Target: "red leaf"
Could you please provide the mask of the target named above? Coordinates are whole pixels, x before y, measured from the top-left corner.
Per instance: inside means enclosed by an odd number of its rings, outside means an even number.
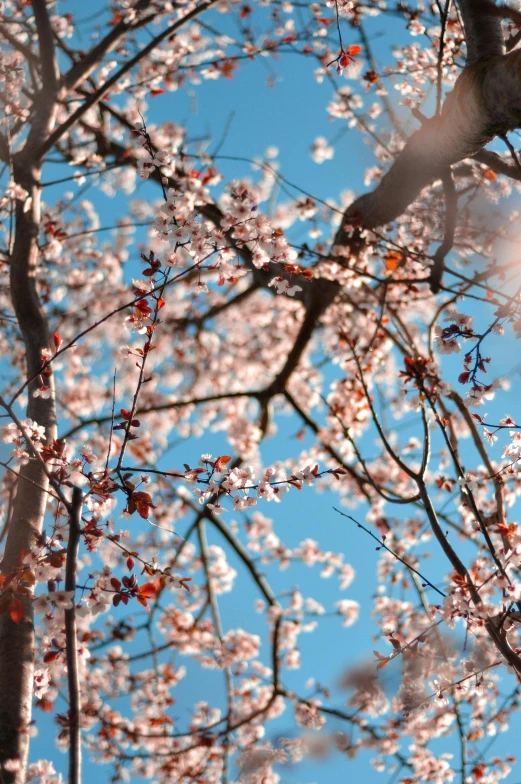
[[[387,269],[392,272],[396,271],[403,259],[403,255],[400,251],[391,250],[386,253],[384,262]]]
[[[60,568],[63,564],[66,558],[66,553],[64,550],[59,552],[54,552],[47,556],[47,560],[52,567],[56,568]]]
[[[23,604],[21,600],[15,597],[13,597],[9,606],[9,614],[12,620],[17,624],[18,624],[23,620],[24,616],[24,609]]]
[[[146,299],[141,299],[135,304],[135,308],[139,311],[141,315],[146,317],[150,315],[152,311]]]
[[[139,516],[143,519],[147,520],[149,515],[149,509],[150,509],[149,505],[145,502],[141,501],[137,501],[136,506]]]
[[[56,350],[57,351],[58,351],[63,342],[58,332],[55,332],[53,336],[53,340]]]
[[[133,493],[132,499],[140,516],[144,519],[148,519],[149,514],[151,509],[156,508],[152,502],[151,494],[141,491]]]
[[[51,650],[46,653],[43,658],[43,662],[45,663],[49,663],[58,659],[61,653],[61,651]]]
[[[138,593],[141,597],[148,598],[155,596],[157,592],[157,588],[156,584],[152,582],[149,582],[142,585],[138,588]]]
[[[132,497],[136,503],[141,503],[146,505],[152,508],[156,508],[153,503],[151,495],[147,492],[141,491],[137,491],[132,494]]]
[[[214,470],[217,472],[222,472],[226,465],[230,462],[231,458],[230,456],[224,455],[217,458],[214,464]]]

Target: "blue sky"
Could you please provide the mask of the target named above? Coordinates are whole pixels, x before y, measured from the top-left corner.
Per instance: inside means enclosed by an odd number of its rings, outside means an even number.
[[[335,145],[335,158],[317,166],[308,155],[311,143],[319,135],[331,142],[345,126],[344,121],[331,121],[325,109],[332,93],[329,83],[317,84],[312,74],[314,63],[293,54],[269,63],[275,71],[273,86],[266,85],[267,70],[259,60],[239,69],[233,81],[208,81],[187,92],[168,93],[151,99],[147,122],[170,120],[187,125],[189,137],[211,133],[214,146],[230,124],[220,154],[254,158],[262,155],[268,146],[277,146],[283,175],[320,198],[339,198],[343,190],[363,191],[364,170],[373,164],[373,154],[358,132],[347,130]],[[345,698],[335,687],[347,663],[372,659],[372,648],[386,649],[370,638],[378,631],[370,617],[378,553],[369,537],[332,510],[337,498],[330,492],[319,493],[307,488],[280,506],[262,508],[261,512],[274,517],[280,537],[291,546],[309,537],[319,540],[321,547],[344,553],[357,572],[354,584],[341,596],[358,600],[362,608],[357,625],[343,629],[336,618],[324,618],[317,633],[301,636],[302,674],[283,676],[289,687],[311,675],[337,693],[336,704],[341,707]],[[324,760],[279,770],[283,781],[310,784],[362,779],[368,784],[387,781],[387,777],[372,770],[366,754],[349,763],[337,753]],[[242,574],[242,590],[223,597],[221,603],[224,629],[240,626],[263,634],[264,619],[251,613],[255,594]],[[222,674],[197,669],[177,688],[177,716],[188,716],[190,706],[199,699],[222,696]],[[273,574],[274,589],[287,588],[298,583],[305,595],[315,596],[327,606],[340,597],[333,584],[319,579],[318,571],[297,565],[291,573]],[[389,18],[367,23],[379,65],[389,62],[392,46],[413,41],[400,22]],[[263,452],[267,462],[297,453],[294,435],[301,425],[293,417],[278,420],[280,434],[266,442]],[[39,734],[32,744],[31,759],[52,758],[57,769],[66,772],[66,757],[54,748],[52,730],[37,714]],[[173,452],[180,461],[196,460],[202,452],[223,453],[221,436],[214,434]],[[125,202],[121,194],[111,200],[93,188],[88,193],[109,226],[124,214]],[[516,364],[517,344],[491,339],[490,350],[497,344],[497,374],[508,373]],[[227,179],[248,176],[252,171],[247,163],[222,160],[222,169]],[[435,553],[425,569],[431,580],[448,571],[440,554]],[[284,717],[268,726],[268,737],[293,733],[291,720]],[[85,764],[85,780],[109,781],[109,769]],[[82,16],[86,3],[70,0],[60,3],[60,9]],[[506,414],[500,401],[488,407],[490,418]],[[358,34],[344,26],[344,43],[358,43]],[[64,175],[64,167],[49,165],[47,179]],[[224,31],[229,20],[215,13],[211,22]],[[436,743],[439,751],[458,751],[453,741]],[[49,202],[63,192],[60,185],[45,194]],[[93,2],[89,4],[89,15],[105,3]],[[217,534],[208,531],[210,541],[223,545]],[[508,781],[521,780],[521,765]],[[366,509],[361,508],[354,514],[363,521]],[[399,95],[390,89],[390,99],[396,104]],[[517,736],[519,723],[511,729],[510,738]],[[343,728],[332,720],[328,725],[332,730]],[[401,110],[402,118],[411,118],[407,110]],[[505,743],[502,739],[497,744],[498,753]],[[230,559],[239,572],[243,567]],[[190,665],[179,656],[177,663]],[[140,650],[137,641],[132,650]],[[385,36],[377,35],[384,28]]]

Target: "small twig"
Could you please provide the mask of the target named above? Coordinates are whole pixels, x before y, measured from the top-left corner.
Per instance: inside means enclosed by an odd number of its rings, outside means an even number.
[[[441,21],[441,30],[439,47],[437,65],[437,76],[436,99],[436,114],[438,117],[441,113],[442,99],[443,64],[443,60],[445,48],[445,37],[448,17],[451,6],[451,0],[447,0],[444,9],[442,8],[441,3],[437,0],[437,5],[440,13]]]
[[[335,507],[332,508],[342,516],[352,521],[360,528],[369,535],[379,544],[380,548],[384,549],[388,552],[400,562],[408,569],[413,572],[427,585],[435,590],[440,595],[445,598],[446,594],[439,589],[416,569],[408,563],[396,553],[387,546],[384,541],[378,538],[371,530],[367,528],[350,515],[344,513]]]
[[[220,616],[218,601],[213,588],[211,573],[210,554],[206,534],[204,520],[200,519],[197,525],[197,529],[201,558],[206,578],[207,593],[215,631],[221,645],[223,652],[225,648],[224,633]],[[229,733],[233,711],[233,680],[231,667],[227,665],[222,667],[224,675],[227,705],[227,712],[226,727]],[[229,758],[229,748],[226,742],[223,745],[223,761],[222,782],[226,782]]]
[[[107,451],[105,467],[105,473],[107,473],[112,447],[112,443],[114,427],[115,410],[116,390],[116,379],[117,369],[115,369],[113,379],[113,396],[112,400],[111,421],[111,426],[109,438],[109,442]]]
[[[234,109],[230,114],[226,122],[223,133],[221,138],[218,142],[214,151],[211,155],[214,159],[216,157],[222,148],[227,138],[236,114]]]
[[[444,238],[442,243],[437,250],[433,258],[433,264],[430,272],[429,283],[432,293],[435,294],[440,290],[445,258],[453,246],[454,242],[457,211],[457,194],[450,168],[444,174],[442,179],[445,201],[445,223]]]
[[[19,480],[23,481],[28,482],[38,489],[59,501],[61,501],[61,499],[47,488],[39,484],[33,480],[19,472],[15,470],[6,462],[0,461],[0,465]]]
[[[375,425],[386,451],[400,469],[406,473],[412,480],[417,480],[419,475],[408,466],[399,456],[391,446],[380,423],[379,419],[374,408],[371,396],[368,389],[358,355],[356,354],[355,347],[346,335],[348,345],[350,348],[357,367],[359,378],[362,385],[367,402]]]
[[[159,314],[161,307],[160,303],[163,297],[164,291],[169,281],[169,269],[164,274],[163,282],[159,288],[158,295],[153,297],[155,301],[152,320],[148,328],[147,337],[143,350],[142,361],[138,364],[139,370],[139,375],[135,390],[131,408],[124,433],[123,443],[121,447],[116,469],[119,474],[124,458],[127,445],[132,436],[132,423],[134,419],[137,408],[139,396],[142,387],[145,382],[144,377],[147,360],[152,349],[152,341],[156,327],[160,323]]]
[[[340,50],[343,52],[344,50],[341,32],[339,14],[338,4],[338,0],[335,0],[335,1],[336,22],[339,39],[340,46]]]

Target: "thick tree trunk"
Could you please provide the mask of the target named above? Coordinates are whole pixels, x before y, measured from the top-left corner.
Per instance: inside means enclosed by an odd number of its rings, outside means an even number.
[[[34,631],[32,597],[23,598],[25,614],[21,624],[14,623],[7,614],[0,615],[0,766],[3,784],[24,784],[28,752],[32,703],[34,656]],[[38,237],[40,217],[40,192],[38,184],[40,171],[15,159],[15,180],[29,192],[31,201],[17,202],[15,240],[11,262],[11,293],[13,305],[25,346],[28,378],[33,378],[41,366],[42,349],[51,347],[46,317],[40,305],[35,283],[35,275],[38,257]],[[47,499],[48,480],[38,463],[32,458],[21,469],[12,514],[1,571],[6,574],[17,568],[21,551],[32,549],[42,528]],[[46,440],[50,443],[56,436],[54,389],[51,376],[49,382],[53,394],[48,400],[33,396],[39,385],[38,378],[30,383],[28,390],[27,416],[46,428]]]
[[[41,367],[43,350],[51,347],[47,320],[40,303],[36,286],[36,272],[38,261],[38,239],[40,227],[40,179],[42,159],[37,149],[53,128],[56,110],[60,77],[54,42],[54,36],[46,0],[31,0],[38,37],[41,89],[35,99],[33,116],[24,146],[12,159],[14,181],[27,191],[28,199],[19,199],[16,204],[15,240],[10,263],[10,284],[12,303],[25,348],[27,377],[32,380],[28,387],[27,416],[45,428],[46,442],[56,439],[56,421],[53,376],[47,382],[51,388],[51,398],[34,397],[34,393],[40,384],[37,375]],[[24,618],[18,625],[7,615],[0,616],[0,769],[2,773],[2,784],[24,784],[29,747],[29,730],[31,721],[35,642],[32,596],[30,592],[24,599]],[[17,568],[22,551],[32,549],[42,529],[47,499],[48,478],[33,457],[21,470],[1,570],[5,574]]]

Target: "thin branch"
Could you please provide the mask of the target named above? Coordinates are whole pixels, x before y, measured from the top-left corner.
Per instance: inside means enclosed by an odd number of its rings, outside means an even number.
[[[457,194],[450,168],[444,174],[442,180],[445,199],[445,225],[444,238],[442,243],[437,250],[434,256],[429,278],[429,283],[432,293],[435,294],[440,290],[445,258],[452,248],[454,243],[456,221],[457,215]]]
[[[521,175],[521,164],[519,160],[518,156],[512,144],[508,138],[507,133],[499,135],[502,139],[509,150],[511,156],[513,160],[515,166]]]
[[[51,358],[41,363],[36,373],[28,378],[16,392],[12,397],[10,403],[11,406],[32,382],[41,375],[42,371],[48,368],[56,358],[74,346],[83,337],[99,327],[102,324],[114,316],[132,306],[144,298],[142,293],[122,305],[116,308],[80,332],[53,354]],[[168,285],[172,285],[180,279],[199,267],[206,259],[202,259],[181,272],[168,281]],[[163,289],[163,281],[162,283],[147,292],[147,297]],[[208,255],[213,255],[213,251]]]
[[[450,12],[451,4],[452,0],[446,0],[444,9],[442,6],[441,1],[437,0],[437,5],[440,13],[441,23],[441,29],[438,54],[437,65],[436,105],[436,115],[441,115],[442,97],[443,65],[443,60],[445,48],[445,38],[448,16]]]
[[[47,494],[51,497],[58,501],[62,500],[48,489],[39,484],[30,478],[23,475],[15,470],[6,462],[0,461],[0,465],[13,475],[17,477],[17,479],[28,482],[38,489]]]
[[[14,412],[11,405],[9,404],[0,396],[0,404],[7,412],[22,434],[24,438],[29,451],[34,459],[39,463],[40,467],[55,491],[59,499],[64,505],[66,509],[70,509],[70,505],[63,492],[60,486],[52,475],[47,465],[36,448],[26,428]]]
[[[388,547],[383,539],[381,540],[369,529],[349,515],[344,513],[335,507],[332,508],[342,516],[354,522],[357,526],[368,534],[379,544],[379,548],[383,548],[388,552],[408,569],[416,574],[424,583],[424,584],[429,586],[445,599],[446,594],[435,586],[432,582],[422,575],[418,570],[408,563],[396,553]]]
[[[67,676],[69,700],[69,771],[68,784],[81,784],[81,744],[80,711],[81,707],[79,674],[78,669],[76,611],[74,594],[76,586],[77,561],[80,537],[81,513],[83,496],[80,488],[74,486],[70,511],[69,539],[67,549],[65,580],[65,591],[73,592],[72,607],[65,610],[65,623]]]
[[[200,398],[195,398],[145,406],[136,409],[135,414],[140,416],[189,406],[194,406],[236,398],[248,397],[257,398],[263,393],[254,390],[242,392],[232,392],[205,396]],[[112,414],[84,419],[61,436],[62,440],[69,438],[84,428],[94,424],[99,425],[112,421]]]
[[[473,160],[483,164],[496,173],[501,174],[515,180],[521,181],[521,172],[517,166],[518,165],[512,165],[498,154],[488,149],[483,149],[471,157],[471,160]]]
[[[390,456],[401,470],[405,472],[410,478],[417,480],[418,474],[414,471],[398,456],[396,452],[391,446],[385,434],[375,410],[372,401],[371,396],[367,387],[359,358],[352,343],[348,339],[348,343],[352,352],[358,371],[359,376],[375,426],[386,450]]]
[[[206,582],[209,602],[215,630],[220,643],[223,649],[225,645],[223,631],[217,598],[213,589],[212,578],[210,572],[210,556],[204,523],[201,519],[197,525],[197,529],[201,558],[206,578]],[[226,727],[229,732],[233,707],[233,683],[231,667],[227,664],[223,669],[226,688],[227,710],[227,720]],[[227,776],[229,751],[228,753],[228,744],[223,744],[223,784],[226,780]]]

